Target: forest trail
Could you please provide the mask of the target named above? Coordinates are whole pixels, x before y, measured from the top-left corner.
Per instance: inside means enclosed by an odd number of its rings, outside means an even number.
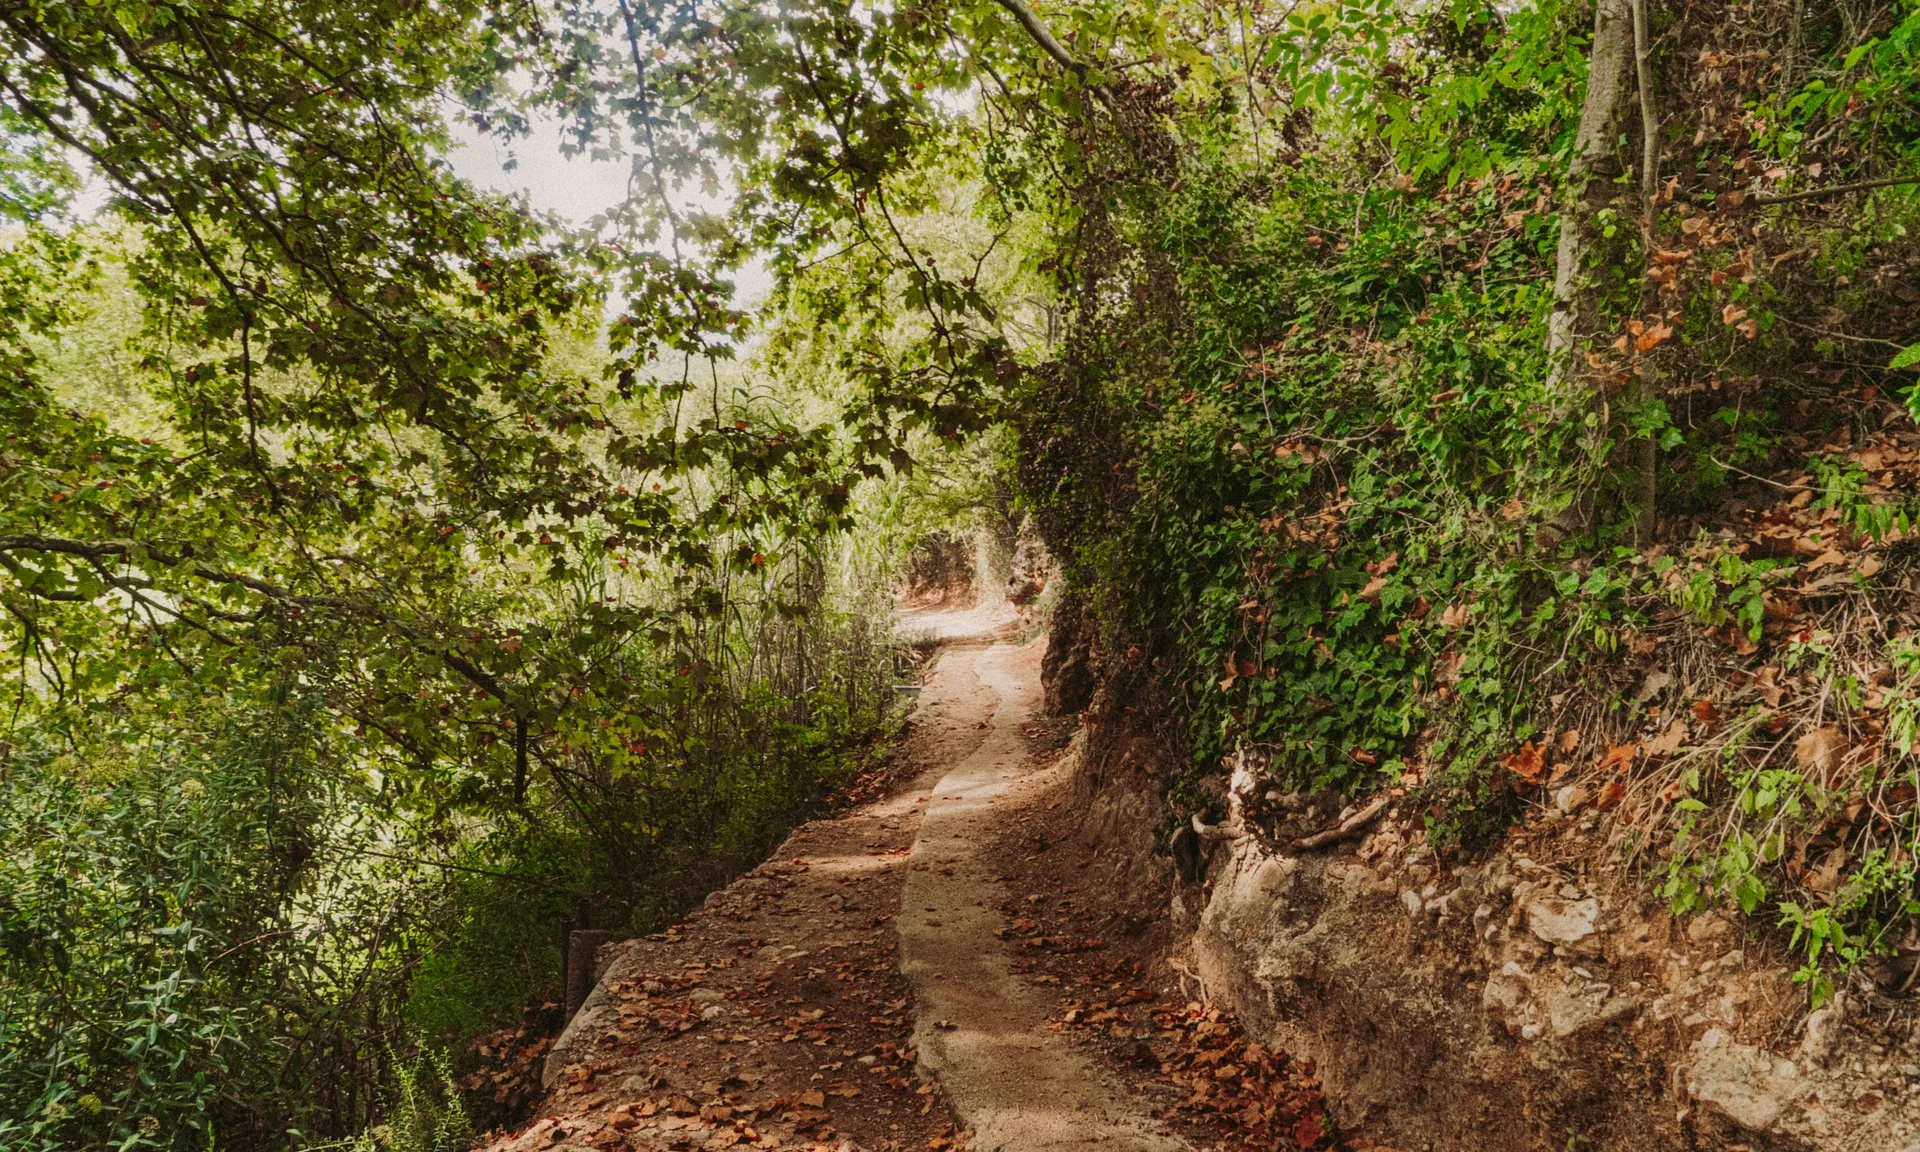
[[[603,952],[604,977],[548,1058],[543,1116],[519,1133],[494,1141],[495,1152],[578,1149],[940,1149],[970,1145],[982,1152],[1098,1147],[1141,1152],[1177,1152],[1184,1144],[1162,1133],[1048,1022],[1049,1004],[1013,976],[997,909],[1005,894],[992,875],[995,845],[1033,767],[1021,730],[1037,717],[1041,641],[1017,645],[1011,618],[1002,610],[908,612],[902,626],[936,633],[943,643],[900,748],[884,774],[860,781],[853,791],[874,797],[840,816],[805,823],[769,859],[666,932]]]
[[[1034,793],[1061,787],[1060,773],[1036,771],[1021,732],[1039,713],[1041,645],[996,645],[971,655],[971,670],[997,699],[991,715],[977,723],[987,734],[979,746],[940,780],[924,816],[905,881],[898,927],[902,968],[912,988],[920,1066],[942,1085],[955,1112],[972,1132],[974,1152],[1045,1152],[1098,1147],[1123,1152],[1176,1152],[1187,1145],[1162,1130],[1055,1027],[1048,1027],[1057,1005],[1015,973],[1015,957],[1004,941],[1002,847],[1012,814],[1043,798]]]

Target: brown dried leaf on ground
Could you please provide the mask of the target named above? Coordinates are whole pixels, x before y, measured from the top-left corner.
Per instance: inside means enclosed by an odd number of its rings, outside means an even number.
[[[1295,1063],[1287,1055],[1248,1040],[1230,1014],[1194,1001],[1179,1008],[1164,1008],[1153,1013],[1161,1072],[1186,1095],[1170,1109],[1217,1131],[1224,1147],[1250,1150],[1323,1150],[1376,1147],[1362,1140],[1356,1142],[1342,1136],[1333,1123],[1310,1062]]]

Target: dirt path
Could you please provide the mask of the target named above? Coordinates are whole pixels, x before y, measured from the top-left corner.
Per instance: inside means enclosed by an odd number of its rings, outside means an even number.
[[[1141,1101],[1126,1095],[1050,1024],[1052,997],[1041,995],[1015,974],[1013,953],[1003,942],[1001,870],[1006,864],[995,848],[1010,812],[1044,784],[1034,774],[1021,729],[1035,719],[1040,699],[1038,644],[1020,648],[1000,643],[973,657],[974,673],[998,697],[980,745],[939,782],[924,817],[906,880],[898,924],[901,963],[913,992],[916,1046],[922,1067],[939,1081],[957,1114],[973,1132],[975,1152],[1046,1152],[1058,1149],[1102,1148],[1125,1152],[1175,1152],[1187,1146],[1160,1128]]]
[[[801,1152],[905,1152],[918,1149],[1031,1152],[1094,1148],[1133,1152],[1184,1152],[1188,1147],[1330,1149],[1312,1077],[1244,1040],[1219,1013],[1166,986],[1171,977],[1153,937],[1104,906],[1094,846],[1073,806],[1061,724],[1038,723],[1040,642],[1019,646],[1003,613],[915,612],[903,625],[943,637],[941,653],[889,768],[850,790],[877,799],[797,829],[773,856],[663,934],[608,947],[603,978],[547,1058],[544,1115],[522,1131],[493,1141],[492,1152],[762,1148]]]
[[[812,821],[796,830],[770,860],[709,898],[701,909],[661,934],[612,946],[601,955],[606,974],[546,1060],[547,1097],[539,1121],[490,1145],[497,1152],[615,1148],[688,1150],[746,1146],[787,1149],[939,1149],[953,1144],[955,1123],[937,1086],[916,1075],[907,987],[898,967],[894,926],[908,857],[932,788],[951,765],[969,757],[982,744],[998,698],[975,673],[972,661],[1005,633],[1007,619],[988,612],[926,612],[909,623],[944,636],[945,645],[885,778],[861,782],[860,789],[880,797],[837,818]]]

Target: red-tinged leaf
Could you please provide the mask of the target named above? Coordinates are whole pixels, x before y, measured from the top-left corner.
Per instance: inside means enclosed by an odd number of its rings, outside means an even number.
[[[1716,702],[1709,698],[1702,698],[1691,705],[1692,716],[1709,732],[1716,730],[1721,726],[1722,718]]]
[[[1640,749],[1639,743],[1628,743],[1610,747],[1604,756],[1597,761],[1596,768],[1601,771],[1611,769],[1622,774],[1630,768]]]
[[[1505,757],[1501,763],[1513,774],[1529,784],[1538,784],[1543,777],[1545,766],[1543,750],[1529,740],[1517,751]]]

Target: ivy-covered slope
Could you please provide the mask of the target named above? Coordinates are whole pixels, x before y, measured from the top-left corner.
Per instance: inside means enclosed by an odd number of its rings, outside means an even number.
[[[1624,847],[1657,847],[1654,882],[1682,909],[1728,901],[1791,926],[1819,1000],[1831,969],[1892,949],[1909,931],[1914,885],[1912,596],[1907,544],[1915,477],[1909,395],[1920,327],[1920,126],[1908,101],[1920,56],[1920,10],[1777,3],[1638,5],[1310,5],[1239,38],[1213,39],[1206,59],[1109,93],[1110,113],[1079,128],[1058,273],[1078,312],[1057,358],[1030,373],[1016,408],[1023,490],[1100,629],[1105,677],[1129,705],[1165,709],[1180,757],[1206,775],[1234,750],[1251,751],[1279,786],[1363,793],[1391,785],[1418,797],[1436,845],[1472,849],[1563,787],[1612,812]]]

